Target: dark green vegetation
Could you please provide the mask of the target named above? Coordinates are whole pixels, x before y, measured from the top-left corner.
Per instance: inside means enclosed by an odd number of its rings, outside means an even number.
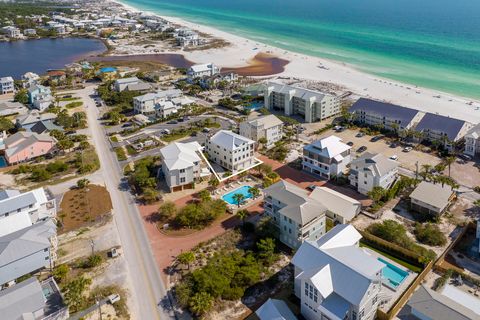
[[[414,233],[418,241],[424,244],[432,246],[442,246],[446,244],[447,240],[445,236],[441,231],[437,225],[432,223],[426,223],[422,224],[420,223],[416,223]]]
[[[11,20],[15,25],[21,29],[34,28],[36,25],[33,20],[24,17],[24,16],[37,15],[49,15],[52,11],[59,12],[70,13],[72,9],[66,8],[63,6],[59,6],[58,3],[50,2],[35,1],[34,3],[29,1],[22,2],[0,2],[0,27],[5,25],[4,20]]]
[[[149,156],[135,162],[134,166],[135,166],[134,170],[128,174],[129,183],[142,200],[147,203],[153,203],[159,199],[159,193],[157,189],[157,181],[156,176],[159,164],[159,158]]]

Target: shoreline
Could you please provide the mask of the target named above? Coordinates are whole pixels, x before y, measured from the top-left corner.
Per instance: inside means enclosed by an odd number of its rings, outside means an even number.
[[[266,53],[289,62],[282,73],[269,76],[311,81],[327,82],[344,87],[346,91],[350,91],[356,96],[375,99],[445,116],[451,116],[475,124],[480,123],[480,101],[476,99],[457,95],[436,90],[403,83],[363,72],[348,64],[289,51],[268,45],[256,40],[252,40],[207,26],[187,21],[180,18],[162,15],[151,11],[141,10],[117,0],[109,0],[122,6],[127,10],[138,12],[146,12],[171,22],[226,41],[231,45],[219,49],[199,50],[195,51],[169,50],[163,53],[174,53],[181,54],[188,60],[197,63],[205,63],[212,62],[226,69],[247,67],[249,62],[259,53]],[[144,52],[140,54],[150,54]]]

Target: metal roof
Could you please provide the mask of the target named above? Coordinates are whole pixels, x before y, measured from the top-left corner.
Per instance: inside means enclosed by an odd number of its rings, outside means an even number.
[[[262,320],[298,320],[289,308],[287,304],[282,300],[273,299],[269,298],[256,312],[256,315]]]
[[[415,130],[421,132],[425,130],[431,130],[445,133],[450,141],[455,141],[466,122],[461,120],[434,114],[430,113],[426,113],[417,125]]]
[[[42,288],[39,282],[34,276],[30,278],[4,290],[0,291],[0,307],[2,319],[18,320],[25,319],[35,319],[34,313],[43,309],[46,303],[46,299],[43,293]]]
[[[374,100],[366,98],[361,98],[357,100],[349,110],[352,113],[356,113],[360,111],[367,113],[373,113],[379,116],[385,117],[399,121],[401,127],[406,127],[412,121],[419,111],[414,109],[409,108],[393,104]]]

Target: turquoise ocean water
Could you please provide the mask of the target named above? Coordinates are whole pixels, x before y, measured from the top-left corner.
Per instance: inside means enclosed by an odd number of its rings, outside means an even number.
[[[186,20],[206,25],[292,51],[348,63],[365,72],[408,83],[474,98],[480,98],[480,0],[268,0],[121,0],[126,4],[141,10],[146,10],[165,15],[180,17]]]

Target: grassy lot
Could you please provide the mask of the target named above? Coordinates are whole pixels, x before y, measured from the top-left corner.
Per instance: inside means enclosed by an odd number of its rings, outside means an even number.
[[[63,100],[64,102],[71,101],[79,100],[82,98],[78,97],[71,97],[67,98],[60,98],[58,101],[62,102]]]
[[[124,149],[122,147],[118,147],[114,149],[118,160],[121,161],[127,160],[127,156]]]
[[[61,210],[59,216],[60,220],[63,224],[61,231],[66,232],[84,227],[95,222],[109,214],[112,208],[110,196],[108,192],[104,187],[96,185],[90,185],[86,188],[82,189],[73,189],[65,193],[60,206]]]
[[[133,146],[129,145],[128,145],[124,148],[126,148],[128,155],[136,155],[138,154],[137,150],[135,150]]]
[[[391,255],[376,248],[370,246],[362,242],[360,242],[360,247],[365,247],[382,255],[393,261],[394,261],[403,266],[414,272],[419,273],[423,270],[421,267],[416,266],[392,256]]]

